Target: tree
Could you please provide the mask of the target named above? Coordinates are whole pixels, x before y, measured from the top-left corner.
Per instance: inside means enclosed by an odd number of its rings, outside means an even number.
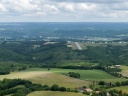
[[[114,83],[117,85],[115,86],[121,86],[121,83],[119,82]]]
[[[51,86],[51,90],[54,91],[58,91],[59,90],[59,86],[56,84],[55,84]]]
[[[60,87],[59,90],[62,91],[66,91],[66,88],[64,87]]]
[[[99,81],[98,85],[105,85],[105,82],[103,81]]]

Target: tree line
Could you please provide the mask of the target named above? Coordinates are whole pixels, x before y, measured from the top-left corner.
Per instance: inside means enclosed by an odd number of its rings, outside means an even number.
[[[69,88],[62,87],[58,86],[60,85],[54,84],[51,86],[38,84],[32,83],[32,82],[28,80],[18,79],[2,79],[4,80],[0,81],[0,96],[4,96],[6,95],[13,94],[10,96],[25,96],[30,93],[34,91],[45,91],[49,90],[54,91],[60,91],[64,92],[66,91],[71,92],[75,92],[75,88],[74,90]],[[19,87],[22,85],[24,87]]]

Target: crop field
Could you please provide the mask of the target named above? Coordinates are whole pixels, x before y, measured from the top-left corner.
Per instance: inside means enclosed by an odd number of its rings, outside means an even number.
[[[33,92],[27,95],[28,96],[88,96],[86,95],[85,95],[81,93],[67,92],[61,92],[55,91],[57,92],[47,91],[36,91],[34,92]]]
[[[110,75],[103,71],[99,70],[77,70],[65,69],[61,69],[51,68],[49,72],[46,68],[31,68],[24,71],[20,72],[12,72],[11,74],[5,75],[0,75],[0,80],[4,79],[5,78],[11,79],[18,78],[29,80],[33,82],[33,83],[46,84],[50,86],[54,84],[58,84],[59,86],[63,86],[67,88],[74,88],[79,87],[86,86],[88,87],[92,80],[98,81],[102,80],[107,81],[120,81],[125,79],[120,79]],[[80,74],[81,75],[80,79],[73,78],[65,75],[66,74],[69,72],[75,72]]]
[[[124,76],[128,77],[128,66],[121,66],[122,72],[121,72],[123,76]]]
[[[128,86],[122,86],[118,87],[111,88],[111,89],[115,89],[120,91],[121,90],[126,93],[128,93]]]
[[[42,85],[46,84],[50,86],[54,84],[58,84],[59,86],[63,86],[67,88],[74,88],[84,86],[84,85],[87,86],[89,85],[89,82],[87,81],[73,78],[60,74],[55,73],[46,71],[32,71],[34,72],[30,71],[26,71],[28,72],[15,72],[8,75],[0,75],[0,80],[3,80],[5,78],[11,79],[18,78],[29,80],[33,82],[34,83],[44,84]]]
[[[28,79],[35,83],[46,84],[50,86],[54,84],[58,84],[59,86],[63,86],[67,88],[74,88],[84,86],[82,85],[88,86],[89,84],[89,82],[87,81],[77,79],[73,78],[63,75],[50,72],[45,75],[39,76],[35,78],[30,78]]]
[[[81,77],[80,78],[80,79],[85,80],[94,80],[98,81],[102,80],[107,81],[123,81],[124,79],[117,78],[111,75],[110,75],[107,73],[101,70],[77,70],[65,69],[61,69],[51,68],[50,72],[55,73],[59,74],[57,75],[63,74],[67,74],[69,72],[74,72],[79,73]],[[27,71],[47,71],[47,69],[39,68],[32,68],[30,69],[25,70]]]

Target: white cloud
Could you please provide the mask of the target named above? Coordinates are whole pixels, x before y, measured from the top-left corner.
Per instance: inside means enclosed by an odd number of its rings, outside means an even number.
[[[59,12],[58,8],[54,5],[45,4],[47,5],[43,5],[43,10],[48,13],[53,13],[54,14],[59,13]]]
[[[63,3],[59,3],[59,8],[63,11],[67,11],[71,12],[75,11],[75,7],[73,6],[76,6],[72,3],[64,2]]]
[[[22,12],[31,11],[38,10],[38,6],[34,4],[30,4],[32,3],[30,1],[32,0],[4,0],[0,1],[0,2],[4,4],[3,5],[8,11],[15,12]]]
[[[80,3],[78,4],[77,5],[78,9],[80,10],[87,11],[96,10],[97,8],[98,7],[94,4],[88,4],[84,3]]]
[[[36,15],[41,16],[48,15],[44,12],[37,12]]]
[[[86,3],[84,2],[89,3],[87,2],[94,3],[111,3],[109,4],[114,3],[118,3],[127,2],[127,0],[50,0],[50,1],[63,2],[69,2],[82,3],[80,2]]]
[[[7,11],[5,7],[4,8],[3,4],[0,4],[0,12],[3,11],[1,12],[6,11]]]
[[[107,21],[107,18],[111,18],[119,20],[121,18],[126,18],[126,22],[127,21],[128,11],[128,1],[126,0],[0,0],[0,17],[6,16],[10,16],[11,18],[15,19],[15,17],[20,18],[22,18],[23,15],[25,19],[26,17],[30,21],[34,19],[32,18],[39,17],[34,20],[41,21],[39,20],[42,16],[42,18],[49,18],[49,20],[57,20],[57,22],[60,17],[60,21],[66,21],[70,20],[75,21],[75,20],[80,21],[78,20],[85,21],[90,18],[91,18],[90,21],[93,17],[94,19],[99,18],[106,18],[105,21]],[[18,18],[17,21],[19,21]],[[1,18],[0,20],[1,22]]]

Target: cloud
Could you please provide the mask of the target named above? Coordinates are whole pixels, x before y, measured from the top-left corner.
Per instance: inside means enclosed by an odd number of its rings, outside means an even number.
[[[84,3],[80,3],[78,4],[77,5],[78,9],[81,10],[85,11],[89,11],[97,9],[97,6],[94,4],[88,4]]]
[[[59,13],[59,9],[54,5],[46,4],[44,5],[42,6],[44,7],[42,7],[45,12],[49,13],[53,13],[54,14]]]
[[[60,10],[64,11],[71,12],[75,11],[75,4],[73,3],[62,2],[64,3],[59,3],[58,6],[60,9]]]
[[[1,0],[0,3],[3,4],[4,8],[9,12],[7,13],[15,13],[15,12],[19,13],[23,12],[24,14],[24,12],[29,11],[37,10],[37,5],[31,4],[29,0]]]
[[[2,5],[4,4],[0,4],[0,12],[4,12],[7,11],[5,7]]]
[[[127,2],[127,0],[52,0],[50,1],[61,2],[74,2],[79,3],[83,2],[86,3],[84,2],[88,3],[86,2],[95,3],[118,3]]]
[[[69,21],[67,20],[81,21],[92,20],[94,19],[101,20],[96,18],[106,18],[103,20],[107,21],[107,18],[113,18],[113,20],[120,20],[124,17],[127,22],[128,10],[128,1],[126,0],[0,0],[0,17],[2,18],[7,17],[14,20],[16,17],[18,22],[20,19],[18,18],[26,18],[26,19],[30,21],[34,19],[35,20],[40,21],[41,17],[43,19],[41,20],[62,21]],[[1,21],[3,19],[0,19],[0,20]]]

